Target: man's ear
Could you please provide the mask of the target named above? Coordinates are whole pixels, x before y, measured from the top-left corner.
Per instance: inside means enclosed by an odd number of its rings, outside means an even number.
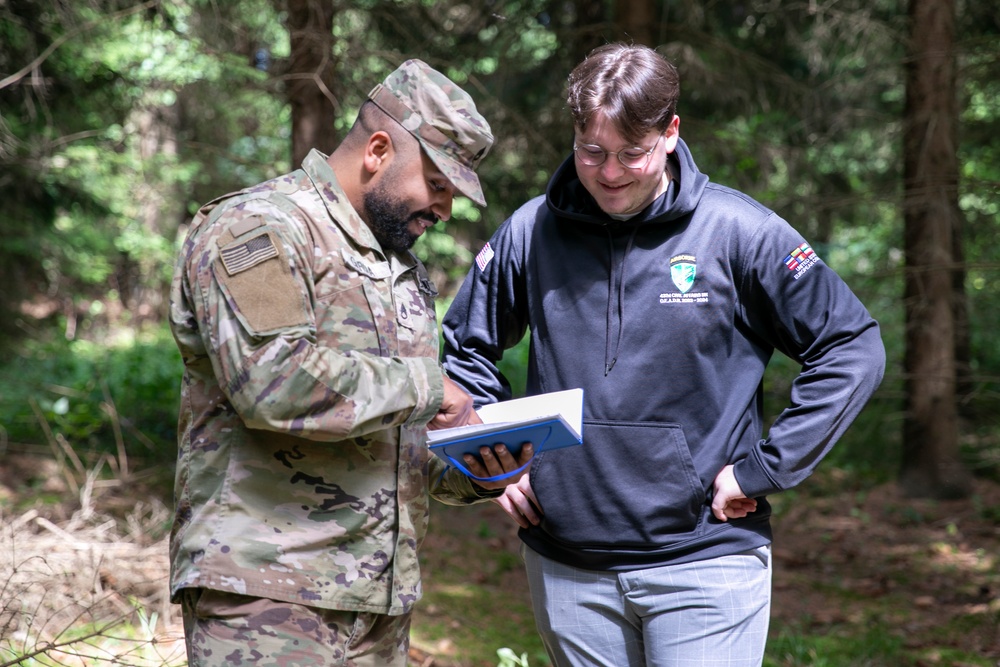
[[[369,137],[366,145],[363,160],[365,170],[370,174],[376,174],[382,167],[391,157],[393,150],[392,140],[388,133],[384,131],[377,131]]]
[[[665,130],[664,135],[666,151],[668,154],[673,152],[676,148],[677,142],[679,138],[679,116],[675,115]]]

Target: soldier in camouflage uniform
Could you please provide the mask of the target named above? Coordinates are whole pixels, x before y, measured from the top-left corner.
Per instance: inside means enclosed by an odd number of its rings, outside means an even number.
[[[182,604],[190,665],[406,665],[410,610],[421,595],[417,550],[427,528],[429,495],[451,504],[473,503],[496,495],[511,480],[477,485],[427,452],[424,429],[457,426],[475,419],[470,397],[445,376],[439,364],[434,284],[408,248],[426,228],[449,215],[456,190],[485,206],[475,168],[493,143],[490,128],[464,90],[422,62],[410,60],[372,90],[351,132],[329,158],[313,150],[298,171],[213,201],[199,211],[183,245],[171,290],[171,328],[184,360],[174,523],[171,542],[171,593]],[[532,454],[528,448],[519,462],[501,447],[483,456],[493,476],[515,469]]]

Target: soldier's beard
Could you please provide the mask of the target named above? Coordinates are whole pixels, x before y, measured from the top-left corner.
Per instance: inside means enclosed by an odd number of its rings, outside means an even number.
[[[419,235],[412,233],[409,229],[410,223],[428,216],[423,212],[411,213],[406,205],[388,193],[382,185],[364,194],[363,203],[369,227],[383,249],[403,252],[412,247]]]

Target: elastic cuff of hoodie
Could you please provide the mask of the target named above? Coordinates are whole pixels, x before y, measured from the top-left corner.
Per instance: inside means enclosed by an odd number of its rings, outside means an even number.
[[[759,447],[747,457],[735,463],[733,467],[733,473],[743,493],[749,498],[756,498],[769,495],[783,490],[769,474],[759,458]]]

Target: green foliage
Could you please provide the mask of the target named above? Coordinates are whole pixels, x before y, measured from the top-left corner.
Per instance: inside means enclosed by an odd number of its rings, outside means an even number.
[[[499,659],[498,667],[529,667],[528,653],[523,653],[519,656],[510,648],[505,647],[497,650],[497,655]]]
[[[204,181],[213,198],[221,187],[239,187],[282,168],[278,153],[287,153],[287,143],[278,141],[282,101],[260,91],[267,76],[227,49],[230,31],[205,36],[221,49],[209,48],[199,29],[220,17],[207,11],[216,4],[173,3],[146,12],[138,5],[120,10],[115,2],[71,3],[38,16],[32,2],[0,5],[0,33],[11,37],[0,57],[0,71],[13,71],[35,58],[36,70],[9,79],[0,89],[0,197],[0,233],[7,241],[4,252],[12,261],[0,262],[0,280],[9,287],[0,297],[0,309],[16,310],[23,300],[35,300],[34,313],[85,310],[87,301],[120,302],[127,319],[118,322],[115,308],[103,309],[101,328],[135,326],[129,314],[155,318],[148,304],[167,289],[178,226],[201,198],[198,186]],[[0,322],[6,334],[33,330],[33,324],[5,316]],[[268,24],[273,34],[282,32],[271,13]],[[260,22],[259,2],[257,12],[247,11],[246,20]],[[232,105],[245,90],[252,90],[243,104]],[[218,96],[220,85],[233,92],[231,96]],[[188,134],[182,116],[195,128]]]
[[[180,362],[166,329],[144,330],[145,321],[162,322],[176,240],[200,203],[289,170],[290,109],[285,98],[290,41],[275,3],[268,0],[187,0],[129,5],[110,0],[71,3],[21,0],[0,3],[0,332],[23,340],[0,340],[0,443],[49,443],[58,435],[85,456],[111,452],[120,437],[128,450],[166,463],[173,459]],[[880,323],[889,358],[886,379],[876,396],[822,466],[844,472],[838,483],[862,486],[893,478],[901,455],[903,324],[900,160],[905,3],[894,0],[794,4],[752,0],[741,3],[662,2],[661,50],[678,64],[682,77],[682,135],[713,180],[740,188],[769,205],[809,237],[822,257],[844,277]],[[625,38],[604,13],[585,19],[586,3],[498,0],[485,8],[459,2],[361,0],[338,7],[334,27],[336,129],[345,133],[370,87],[406,57],[421,57],[469,87],[498,141],[479,171],[490,207],[482,210],[459,198],[450,221],[436,225],[414,249],[433,271],[446,305],[479,247],[518,205],[543,192],[549,175],[568,152],[571,135],[563,95],[564,78],[592,42]],[[958,34],[961,77],[960,188],[971,334],[971,391],[965,397],[965,455],[978,474],[1000,476],[1000,345],[1000,271],[995,240],[1000,218],[1000,28],[992,2],[973,0],[960,4]],[[530,609],[497,584],[517,563],[486,548],[463,553],[427,594],[421,633],[431,642],[452,638],[483,649],[475,657],[484,664],[494,661],[493,646],[516,646],[495,656],[510,663],[548,664],[530,625]],[[769,666],[984,664],[954,649],[927,656],[907,648],[874,616],[850,627],[774,627],[766,661]],[[772,420],[786,404],[796,365],[777,354],[765,380],[766,416]],[[526,385],[528,337],[506,353],[499,367],[519,396]],[[476,631],[439,624],[433,606],[456,608]],[[997,509],[980,504],[979,514],[996,517]],[[468,584],[472,575],[485,578],[483,589]],[[776,498],[778,505],[796,499],[792,491]],[[468,563],[488,563],[474,573]]]
[[[172,462],[174,457],[181,362],[173,341],[163,328],[120,343],[100,345],[80,340],[61,343],[26,343],[21,352],[0,368],[0,421],[10,442],[47,444],[54,434],[60,435],[81,453],[114,453],[118,436],[122,438],[126,448],[145,460]]]
[[[443,273],[446,279],[444,286],[450,291],[464,279],[472,260],[472,251],[459,243],[452,231],[463,224],[457,210],[452,221],[437,223],[420,237],[413,248],[414,254],[435,271]],[[466,200],[457,200],[455,209],[468,209],[465,213],[469,219],[478,219],[478,211]]]
[[[784,629],[770,639],[764,663],[765,667],[903,667],[920,664],[914,656],[907,656],[903,648],[903,641],[890,628],[876,622],[872,624],[866,624],[856,632],[823,633],[813,633],[806,630]]]
[[[1000,89],[996,78],[998,68],[992,55],[986,63],[984,53],[975,53],[969,59],[970,71],[994,78],[987,79],[969,77],[966,82],[968,102],[963,118],[963,140],[961,155],[963,190],[959,202],[965,219],[965,250],[967,266],[966,287],[972,321],[971,337],[974,376],[995,377],[1000,366],[1000,346],[996,345],[993,336],[1000,328],[1000,261],[997,254],[996,233],[997,222],[1000,218],[1000,147],[992,139],[1000,130]],[[990,405],[1000,398],[1000,387],[996,381],[979,380],[975,388],[980,398],[987,398]]]
[[[778,628],[772,626],[763,667],[916,667],[933,664],[993,667],[993,660],[961,648],[961,639],[979,634],[987,636],[996,629],[996,620],[982,614],[976,614],[941,624],[930,637],[919,637],[918,647],[908,646],[907,638],[897,627],[874,613],[873,617],[854,623],[845,623],[832,628],[822,627],[811,628],[807,617],[802,623]]]
[[[498,365],[500,371],[511,385],[513,397],[523,396],[526,389],[528,358],[530,343],[530,330],[516,346],[508,350]]]
[[[164,318],[167,286],[178,237],[199,205],[223,193],[259,182],[289,170],[290,109],[286,99],[291,41],[278,6],[268,0],[187,0],[129,5],[111,0],[66,3],[25,0],[0,4],[0,73],[0,118],[0,284],[0,336],[47,338],[55,331],[90,342]],[[701,167],[717,181],[740,188],[770,206],[805,234],[828,263],[844,276],[880,322],[890,361],[884,388],[833,453],[838,465],[854,465],[880,478],[893,469],[898,455],[903,345],[900,157],[906,6],[897,0],[794,5],[753,0],[743,3],[660,3],[659,47],[682,71],[681,132]],[[458,2],[364,0],[337,8],[333,30],[335,127],[345,133],[370,87],[406,57],[422,58],[468,87],[493,129],[497,142],[479,170],[489,205],[481,210],[458,198],[450,221],[436,225],[414,249],[432,271],[445,300],[455,291],[474,254],[502,220],[524,201],[542,193],[550,173],[568,153],[571,131],[563,97],[565,77],[591,44],[623,38],[606,6],[591,15],[585,2],[555,6],[543,0],[499,0],[484,8]],[[992,334],[1000,328],[1000,270],[994,241],[1000,218],[1000,79],[996,14],[990,2],[969,0],[959,10],[962,127],[959,135],[972,378],[964,403],[970,456],[983,470],[999,458],[1000,353]],[[507,352],[501,366],[517,393],[523,392],[527,343]],[[788,371],[779,361],[766,388],[775,411],[787,400]]]

